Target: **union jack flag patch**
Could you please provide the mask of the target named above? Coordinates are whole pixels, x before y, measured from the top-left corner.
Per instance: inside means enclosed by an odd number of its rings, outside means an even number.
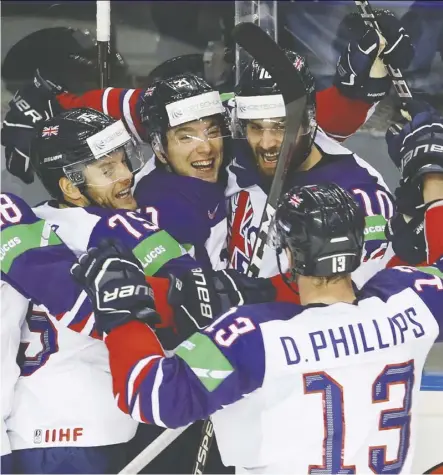
[[[57,126],[54,126],[44,127],[42,133],[42,137],[54,136],[58,135],[59,128],[58,124]]]
[[[301,204],[303,201],[303,199],[298,195],[295,194],[291,196],[289,203],[293,205],[296,208],[298,208]]]
[[[304,59],[300,57],[298,57],[293,64],[296,69],[300,71],[304,63]]]

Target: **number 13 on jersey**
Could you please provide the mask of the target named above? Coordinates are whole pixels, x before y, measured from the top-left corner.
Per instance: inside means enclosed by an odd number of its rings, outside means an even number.
[[[389,401],[390,397],[389,393],[391,385],[404,385],[404,394],[402,406],[394,409],[381,410],[377,427],[373,428],[380,431],[391,430],[399,431],[399,439],[396,458],[388,461],[388,446],[368,446],[368,467],[376,474],[392,474],[401,472],[408,453],[410,438],[410,413],[412,405],[412,394],[414,383],[414,360],[398,364],[387,365],[374,381],[372,387],[372,403],[377,404]],[[324,424],[323,457],[322,463],[309,465],[309,474],[357,474],[355,465],[345,466],[346,453],[345,436],[346,429],[344,388],[326,372],[303,374],[303,379],[305,395],[321,394]],[[366,471],[366,466],[359,469]]]

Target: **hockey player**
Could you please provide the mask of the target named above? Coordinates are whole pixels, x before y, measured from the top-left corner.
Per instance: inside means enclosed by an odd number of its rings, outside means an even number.
[[[428,352],[443,327],[441,308],[443,301],[442,261],[427,269],[400,267],[381,271],[356,295],[350,275],[360,263],[364,239],[364,214],[352,196],[335,184],[294,187],[282,199],[274,219],[278,246],[289,255],[292,273],[298,283],[302,305],[276,303],[234,308],[222,315],[202,332],[197,332],[179,347],[173,357],[167,357],[151,328],[133,320],[130,297],[120,299],[102,313],[113,327],[106,340],[114,379],[114,392],[119,394],[119,407],[141,421],[169,427],[179,427],[211,415],[223,462],[253,473],[306,473],[315,469],[330,473],[411,472],[420,376]],[[102,277],[108,265],[116,275],[131,264],[132,256],[108,248],[96,252],[73,267],[73,273],[90,295],[102,302],[107,288],[117,283]],[[443,191],[440,187],[439,199],[428,210],[430,221],[428,231],[443,244],[437,233],[443,207]],[[143,284],[143,273],[133,270],[130,282]],[[125,324],[118,311],[127,310]]]
[[[75,256],[62,242],[48,223],[38,218],[24,201],[12,194],[0,194],[0,202],[2,247],[1,252],[2,267],[1,302],[4,319],[1,328],[2,354],[2,455],[6,455],[10,444],[14,454],[2,459],[2,473],[114,473],[128,461],[133,453],[133,443],[125,445],[134,436],[137,424],[117,410],[110,391],[111,381],[105,348],[101,338],[104,333],[98,331],[90,300],[72,280],[69,270],[75,261]],[[214,283],[197,279],[181,277],[179,289],[172,298],[178,307],[184,303],[194,316],[201,312],[199,298],[203,292],[205,297],[203,314],[198,317],[199,322],[211,318],[208,309],[214,314],[238,302],[238,298],[250,302],[273,297],[272,286],[251,281],[250,286],[226,285],[233,280],[219,273],[214,275]],[[181,446],[175,448],[172,462],[170,452],[166,452],[150,469],[163,473],[176,472],[183,465],[191,465],[194,451],[191,430],[180,443],[192,445],[191,454],[180,455]],[[163,320],[155,324],[162,336],[168,335],[160,329],[171,324],[171,309],[168,316],[162,311]],[[161,279],[156,278],[150,280],[157,295],[163,288]],[[179,328],[189,334],[191,320],[187,319]],[[200,429],[196,426],[193,430],[198,438]],[[122,242],[131,243],[118,235]],[[158,304],[164,309],[161,298]],[[105,323],[101,330],[107,331]]]
[[[54,199],[33,208],[36,215],[54,226],[63,241],[77,256],[104,237],[112,234],[125,242],[132,249],[144,266],[146,275],[153,275],[161,268],[167,273],[169,261],[174,260],[173,266],[190,261],[190,256],[185,256],[186,252],[167,232],[159,230],[155,215],[148,207],[136,212],[137,205],[131,191],[133,175],[144,163],[140,147],[128,133],[122,123],[90,108],[68,111],[38,125],[30,148],[31,164],[42,183]]]
[[[220,171],[223,155],[226,163],[231,159],[232,153],[228,141],[223,139],[228,133],[224,116],[225,112],[215,91],[203,80],[189,73],[158,81],[154,86],[147,89],[128,89],[108,88],[103,91],[91,91],[80,96],[65,92],[60,94],[60,89],[53,86],[54,81],[39,75],[34,85],[18,95],[10,104],[11,109],[3,123],[2,139],[7,148],[8,162],[22,163],[27,153],[25,136],[36,120],[30,112],[34,111],[41,117],[60,107],[67,108],[88,106],[123,120],[129,131],[137,138],[146,140],[155,151],[157,165],[162,163],[171,170],[175,171],[176,175],[166,175],[164,167],[153,172],[154,162],[149,163],[138,177],[135,196],[140,206],[144,206],[148,202],[158,217],[160,227],[167,229],[180,242],[195,246],[196,256],[202,264],[218,269],[225,268],[227,263],[226,240],[226,215],[221,186],[201,182],[191,178],[197,178],[213,183],[221,173],[220,183],[224,185],[224,170]],[[345,96],[334,86],[318,94],[319,122],[329,133],[344,136],[352,134],[366,119],[373,104],[360,100],[361,94],[354,91],[355,98],[349,99],[352,87],[344,87]],[[376,55],[371,55],[358,67],[359,77],[354,87],[361,89]],[[210,113],[217,117],[214,127]],[[142,179],[141,175],[148,172],[152,174]],[[27,111],[22,110],[25,102]],[[359,51],[356,45],[353,50]]]
[[[278,87],[255,60],[240,80],[239,89],[236,99],[236,119],[245,139],[236,141],[235,159],[228,169],[230,176],[227,194],[230,198],[230,210],[229,223],[230,235],[228,249],[232,268],[243,272],[247,270],[270,186],[273,178],[281,144],[285,133],[285,108]],[[365,232],[364,265],[357,269],[354,279],[359,287],[375,272],[386,265],[390,255],[386,255],[387,243],[383,232],[386,221],[392,216],[394,207],[389,190],[380,174],[371,166],[356,155],[330,138],[317,127],[315,85],[304,58],[292,52],[286,52],[300,74],[306,89],[307,105],[293,159],[298,165],[290,166],[285,187],[318,183],[336,182],[356,196],[366,216],[367,225]],[[271,276],[279,273],[273,250],[266,245],[260,276]],[[283,269],[288,269],[285,257],[282,261]]]
[[[2,452],[9,445],[12,453],[9,470],[2,456],[2,473],[115,473],[128,462],[128,443],[135,435],[137,424],[118,410],[110,393],[112,383],[105,346],[95,326],[92,306],[84,291],[72,280],[69,270],[75,261],[75,256],[60,240],[48,224],[37,217],[23,200],[11,194],[0,194],[1,231],[1,292],[2,322],[1,328],[2,370]]]
[[[230,237],[228,245],[230,265],[235,269],[244,272],[248,267],[269,189],[271,184],[285,131],[285,107],[278,87],[269,74],[254,60],[241,77],[236,91],[235,128],[245,140],[236,141],[235,158],[228,170],[230,178],[226,194],[230,199],[229,231]],[[393,208],[390,193],[380,174],[360,157],[329,139],[327,134],[340,141],[345,139],[346,135],[340,133],[330,114],[331,123],[325,120],[325,112],[316,106],[324,92],[316,93],[314,80],[303,57],[288,50],[288,56],[300,74],[306,88],[307,106],[294,159],[298,165],[291,167],[286,187],[334,181],[354,194],[363,208],[367,217],[364,258],[366,263],[358,269],[353,278],[359,287],[375,272],[385,266],[390,257],[383,231],[387,219],[392,216]],[[338,62],[335,84],[342,94],[374,105],[388,94],[391,82],[380,58],[397,68],[399,64],[406,65],[412,59],[413,51],[409,37],[391,12],[382,11],[377,15],[386,33],[386,41],[380,38],[374,29],[367,29],[360,40],[355,32],[347,49]],[[276,275],[278,271],[272,250],[267,246],[263,258],[261,276]]]

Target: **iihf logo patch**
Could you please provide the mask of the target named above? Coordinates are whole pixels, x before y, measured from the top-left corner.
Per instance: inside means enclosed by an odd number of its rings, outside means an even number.
[[[299,195],[295,194],[293,195],[292,195],[289,201],[290,204],[296,208],[297,208],[302,204],[303,200]]]

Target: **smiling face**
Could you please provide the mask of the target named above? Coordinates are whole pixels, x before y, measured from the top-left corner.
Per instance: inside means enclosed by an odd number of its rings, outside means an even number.
[[[256,119],[248,120],[246,124],[246,136],[249,144],[253,152],[259,170],[263,175],[272,177],[274,175],[281,146],[285,133],[285,116],[280,118],[264,119]]]
[[[126,161],[124,151],[120,149],[100,159],[85,167],[84,172],[88,196],[92,198],[99,206],[114,209],[125,209],[134,210],[138,207],[132,193],[131,186],[133,175],[129,169]]]
[[[223,158],[223,135],[218,116],[214,116],[186,123],[169,129],[166,134],[167,144],[166,150],[167,160],[163,157],[159,157],[164,163],[168,163],[175,172],[180,175],[198,178],[213,183],[217,181],[219,172]]]

